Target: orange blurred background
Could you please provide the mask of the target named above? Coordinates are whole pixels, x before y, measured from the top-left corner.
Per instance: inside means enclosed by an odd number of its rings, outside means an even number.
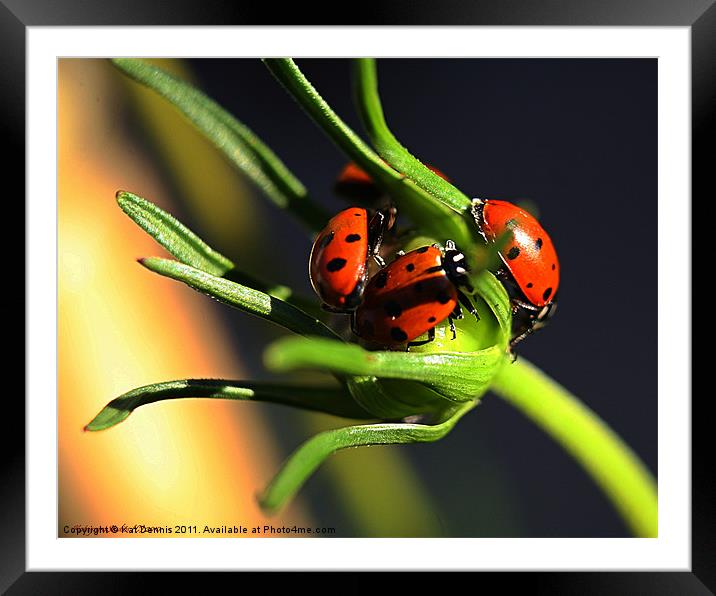
[[[230,346],[211,301],[179,284],[148,272],[136,263],[137,256],[165,254],[161,248],[118,209],[113,195],[121,187],[148,197],[169,212],[174,211],[171,192],[121,123],[121,110],[132,95],[105,60],[60,60],[58,67],[59,330],[58,461],[59,501],[58,536],[64,536],[63,526],[79,524],[212,525],[257,525],[266,520],[255,503],[255,494],[268,482],[280,463],[259,405],[188,399],[143,407],[118,427],[98,433],[83,432],[83,427],[109,400],[139,385],[178,378],[245,378],[243,363]],[[224,160],[172,110],[164,109],[165,121],[153,120],[157,126],[174,126],[180,152],[167,145],[168,159],[193,161],[205,180],[240,197],[245,186]],[[223,210],[210,210],[219,228],[245,233],[251,218],[251,200],[223,201]],[[294,504],[272,521],[305,526],[309,520],[300,506]],[[190,197],[198,186],[186,175],[184,183]]]

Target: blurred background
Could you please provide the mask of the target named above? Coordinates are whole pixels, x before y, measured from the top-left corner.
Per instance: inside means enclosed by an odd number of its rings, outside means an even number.
[[[124,77],[105,60],[63,59],[58,63],[59,353],[58,435],[59,537],[65,524],[304,525],[334,527],[336,536],[557,537],[628,537],[626,528],[593,482],[560,447],[510,406],[491,394],[444,439],[434,444],[356,449],[334,455],[308,482],[292,505],[271,519],[261,513],[254,500],[287,455],[317,431],[347,424],[344,420],[273,405],[185,399],[144,406],[122,424],[97,434],[82,429],[109,400],[139,385],[178,378],[271,379],[261,364],[264,347],[284,333],[277,327],[213,301],[180,284],[147,271],[135,262],[138,257],[167,254],[118,209],[113,196],[119,188],[143,196],[171,213],[244,269],[312,295],[306,271],[311,241],[299,224],[273,206],[165,101]],[[548,329],[524,341],[517,350],[582,399],[632,447],[656,476],[657,469],[656,300],[657,264],[657,60],[609,59],[379,59],[380,89],[388,122],[396,136],[419,158],[442,169],[466,195],[520,201],[536,211],[558,248],[562,273],[559,308]],[[256,59],[156,61],[202,88],[264,140],[324,205],[335,212],[345,206],[330,189],[346,160]],[[297,60],[305,74],[344,120],[362,135],[353,102],[348,59]]]

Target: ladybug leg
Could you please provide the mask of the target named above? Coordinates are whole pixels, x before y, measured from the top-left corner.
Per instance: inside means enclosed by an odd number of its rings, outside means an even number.
[[[513,338],[510,342],[510,348],[512,351],[516,345],[534,332],[534,326],[530,326],[523,332],[517,336]]]
[[[379,246],[386,228],[387,223],[385,214],[381,211],[377,210],[368,223],[368,240],[371,248],[377,245]]]
[[[354,335],[358,336],[358,332],[356,326],[356,321],[355,312],[351,312],[350,315],[350,326],[351,330]]]
[[[477,321],[480,321],[480,317],[478,312],[476,308],[472,302],[463,292],[458,290],[457,294],[459,302],[464,306],[469,313],[475,317]]]
[[[395,212],[393,207],[393,210],[378,210],[369,221],[368,226],[368,247],[369,253],[381,268],[385,266],[385,261],[379,256],[379,251],[386,231],[392,227],[395,221]]]
[[[454,322],[455,319],[460,320],[464,318],[461,306],[457,302],[452,312],[448,317],[449,327],[452,334],[452,340],[456,339],[456,330]]]
[[[425,340],[414,342],[409,342],[406,347],[406,351],[409,351],[409,347],[414,347],[424,345],[434,341],[436,333],[434,327],[428,330],[428,338]]]
[[[451,318],[460,320],[464,317],[460,304],[456,304],[451,314],[450,315]]]

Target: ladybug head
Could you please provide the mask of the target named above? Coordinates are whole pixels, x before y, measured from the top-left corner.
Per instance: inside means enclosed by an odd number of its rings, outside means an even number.
[[[391,230],[394,226],[397,218],[397,209],[392,203],[388,202],[383,207],[377,210],[381,213],[384,220],[384,230],[387,231]]]
[[[464,253],[457,249],[453,240],[446,240],[443,261],[443,266],[448,276],[455,285],[459,285],[466,286],[470,284],[467,276],[469,269]]]

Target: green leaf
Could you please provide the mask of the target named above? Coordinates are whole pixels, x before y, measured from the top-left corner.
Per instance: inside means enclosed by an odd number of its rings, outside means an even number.
[[[386,123],[378,91],[378,84],[375,60],[367,58],[354,60],[354,76],[356,100],[363,123],[374,146],[382,158],[390,165],[449,207],[462,215],[471,208],[471,200],[450,183],[434,173],[415,157],[397,140]]]
[[[351,426],[321,433],[308,440],[293,453],[273,479],[259,499],[260,504],[266,511],[274,511],[286,504],[327,457],[339,450],[348,448],[375,445],[406,444],[437,441],[450,432],[460,418],[475,406],[475,402],[468,402],[455,411],[450,418],[435,425],[410,424],[402,423]]]
[[[294,293],[291,288],[280,284],[269,283],[237,269],[231,260],[213,249],[175,218],[146,199],[125,191],[119,191],[116,196],[119,206],[128,216],[170,253],[183,263],[210,274],[223,277],[265,293],[290,303],[305,311],[315,315],[321,313],[315,300],[310,300]]]
[[[232,261],[210,247],[195,234],[172,216],[161,209],[146,199],[125,191],[118,191],[116,195],[117,202],[122,210],[136,223],[170,253],[182,262],[193,267],[217,276],[222,276],[235,267]]]
[[[88,431],[105,430],[125,420],[136,408],[161,401],[183,398],[205,398],[247,401],[258,401],[285,405],[318,411],[346,418],[363,419],[372,417],[355,403],[343,389],[335,388],[298,386],[216,379],[187,379],[153,384],[134,389],[109,402],[84,429]]]
[[[175,261],[154,257],[139,260],[142,265],[159,274],[182,282],[203,293],[224,303],[246,312],[263,318],[301,335],[315,335],[331,338],[337,338],[336,334],[317,319],[311,317],[299,309],[279,299],[254,289],[202,271]]]
[[[223,275],[224,278],[237,283],[257,290],[288,303],[294,306],[315,318],[320,319],[326,316],[326,312],[320,308],[318,301],[314,298],[309,298],[294,292],[292,288],[281,284],[270,283],[256,277],[248,273],[235,268]]]
[[[272,151],[248,128],[199,90],[188,83],[179,79],[162,69],[143,60],[130,58],[118,58],[111,61],[117,68],[134,80],[157,92],[185,115],[229,160],[249,177],[277,206],[290,211],[313,231],[321,230],[330,216],[322,207],[311,200],[305,188]]]
[[[499,343],[504,351],[509,343],[512,332],[512,322],[511,305],[509,297],[504,287],[491,272],[484,270],[476,275],[470,273],[469,278],[475,290],[483,299],[488,305],[498,322],[501,331]]]
[[[510,365],[504,366],[496,378],[492,390],[518,409],[546,432],[580,463],[602,489],[635,535],[639,537],[658,537],[658,506],[656,482],[646,467],[628,445],[591,410],[564,388],[524,359],[520,359]]]
[[[264,359],[267,367],[278,372],[298,369],[315,369],[350,375],[419,381],[451,401],[460,402],[475,400],[484,393],[506,359],[504,350],[496,346],[475,352],[450,352],[428,353],[377,351],[373,352],[365,350],[357,345],[316,338],[296,338],[288,337],[276,341],[267,349]]]
[[[463,217],[456,217],[453,211],[443,205],[428,193],[403,175],[385,164],[330,107],[291,59],[263,59],[266,65],[275,77],[304,109],[319,127],[345,152],[347,156],[369,174],[378,185],[394,199],[403,212],[411,218],[416,225],[437,238],[454,240],[460,244],[467,245],[473,235]]]
[[[421,414],[440,415],[455,408],[455,403],[418,382],[399,379],[378,378],[374,376],[351,376],[346,379],[346,385],[354,400],[377,418],[384,420],[396,420]]]

